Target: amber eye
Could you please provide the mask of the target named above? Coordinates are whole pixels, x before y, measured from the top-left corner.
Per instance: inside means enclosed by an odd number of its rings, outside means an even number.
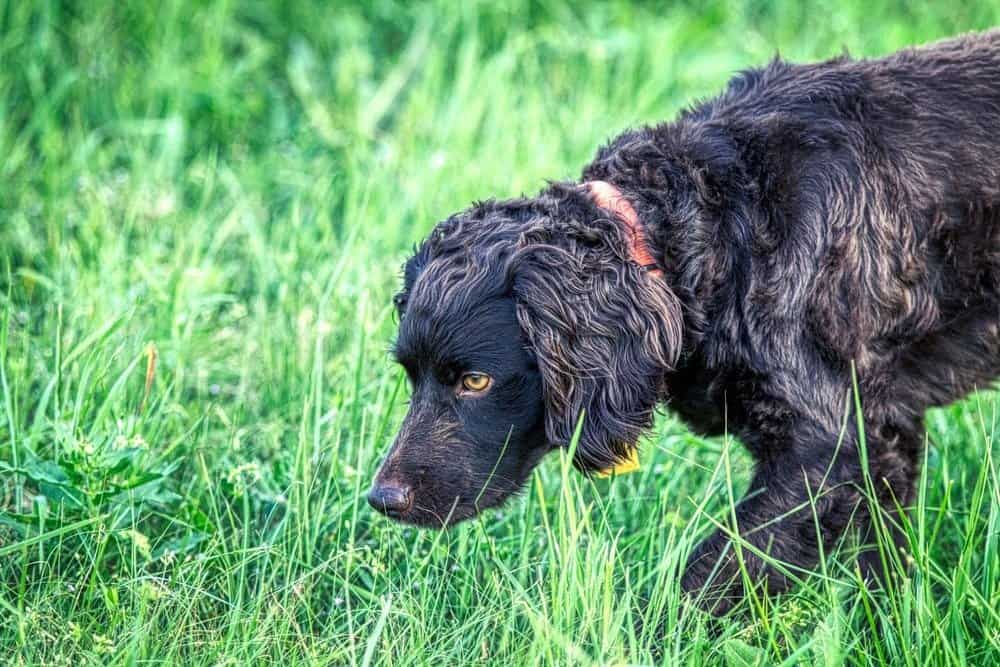
[[[467,373],[462,376],[461,381],[461,386],[464,391],[477,393],[485,391],[491,384],[492,380],[488,375],[481,373]]]

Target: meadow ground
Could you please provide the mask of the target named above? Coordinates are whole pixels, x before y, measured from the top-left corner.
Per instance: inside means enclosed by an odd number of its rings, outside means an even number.
[[[667,414],[644,445],[642,472],[611,480],[585,480],[554,455],[542,465],[519,500],[444,534],[401,528],[369,512],[362,495],[404,409],[405,381],[385,354],[394,330],[390,302],[404,255],[436,220],[478,198],[537,191],[547,178],[573,178],[601,142],[627,126],[669,118],[690,101],[715,93],[733,72],[780,54],[798,60],[883,53],[911,44],[1000,23],[1000,5],[992,2],[754,2],[582,5],[561,0],[539,3],[243,3],[172,0],[149,6],[105,0],[77,3],[4,0],[0,10],[0,662],[18,664],[564,664],[569,663],[986,665],[1000,662],[1000,481],[995,440],[1000,402],[989,392],[928,415],[929,445],[920,500],[909,527],[912,563],[891,591],[870,595],[859,585],[850,559],[834,554],[795,592],[715,624],[678,602],[677,571],[691,545],[717,521],[746,483],[748,461],[736,442],[695,438]]]

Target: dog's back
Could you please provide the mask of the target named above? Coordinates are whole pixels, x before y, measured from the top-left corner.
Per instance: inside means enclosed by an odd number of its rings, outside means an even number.
[[[796,65],[778,61],[735,77],[724,94],[689,111],[677,124],[721,128],[735,139],[760,201],[749,210],[768,212],[767,216],[748,215],[754,268],[744,285],[752,307],[745,311],[752,320],[782,317],[801,320],[823,348],[874,378],[873,369],[891,374],[893,390],[919,391],[916,404],[946,403],[1000,374],[1000,84],[1000,30],[952,39],[874,60],[835,59],[821,64]],[[941,361],[938,371],[913,362],[913,357],[930,354]],[[978,370],[957,379],[945,369],[957,365]],[[766,305],[773,294],[783,294],[780,315]]]

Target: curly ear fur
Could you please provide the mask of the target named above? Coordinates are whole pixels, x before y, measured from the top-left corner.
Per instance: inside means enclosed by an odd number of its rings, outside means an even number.
[[[624,459],[644,429],[650,427],[655,407],[662,394],[664,376],[675,364],[681,346],[682,324],[679,302],[664,281],[648,273],[630,259],[627,239],[620,223],[576,193],[566,191],[555,214],[541,217],[521,235],[520,247],[512,261],[512,289],[517,305],[518,319],[534,351],[543,380],[546,405],[546,432],[551,442],[569,445],[581,414],[586,415],[573,462],[581,471],[603,470]]]

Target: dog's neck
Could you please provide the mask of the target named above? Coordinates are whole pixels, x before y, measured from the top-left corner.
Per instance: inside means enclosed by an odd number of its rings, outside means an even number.
[[[662,276],[663,272],[650,251],[647,240],[646,234],[638,215],[631,204],[619,189],[604,180],[586,181],[582,184],[589,194],[593,202],[599,207],[611,213],[622,225],[629,241],[631,259],[654,275]]]
[[[737,266],[733,241],[724,231],[729,223],[726,217],[744,201],[746,206],[765,186],[756,181],[743,163],[742,150],[735,137],[716,125],[701,125],[689,119],[624,135],[600,151],[594,161],[584,168],[582,184],[608,183],[612,197],[590,196],[591,202],[607,210],[612,209],[602,199],[628,203],[634,223],[629,224],[642,232],[647,252],[655,261],[663,279],[681,302],[684,316],[685,355],[700,345],[713,309],[718,305],[718,288],[732,289],[735,277],[724,274],[725,267]],[[649,159],[646,152],[650,145],[655,146],[659,161],[655,169],[637,167]],[[705,144],[714,149],[706,155]]]

